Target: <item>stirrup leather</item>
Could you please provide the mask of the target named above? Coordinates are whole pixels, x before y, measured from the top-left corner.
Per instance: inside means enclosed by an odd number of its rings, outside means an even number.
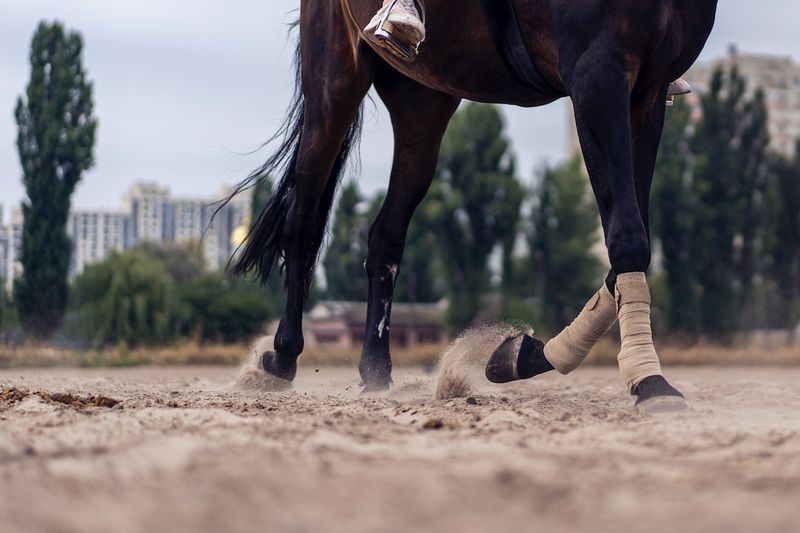
[[[424,42],[425,39],[414,44],[407,43],[395,35],[397,32],[395,27],[392,22],[388,20],[394,8],[399,0],[393,0],[384,14],[373,34],[376,43],[390,51],[393,55],[406,62],[413,62],[416,58],[418,54],[420,45]],[[424,27],[426,18],[424,7],[420,2],[414,0],[415,5],[420,15]]]

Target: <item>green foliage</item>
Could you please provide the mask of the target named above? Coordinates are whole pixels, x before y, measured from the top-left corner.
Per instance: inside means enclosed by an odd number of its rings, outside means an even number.
[[[163,263],[156,260],[143,249],[121,253],[113,252],[106,261],[90,266],[74,281],[74,296],[79,318],[79,330],[89,340],[98,344],[126,342],[129,346],[163,343],[171,338],[175,330],[177,312],[179,308],[172,278]]]
[[[181,305],[181,330],[183,334],[200,340],[233,343],[258,334],[262,329],[266,320],[275,315],[275,310],[265,291],[260,290],[251,283],[240,278],[228,279],[220,273],[207,273],[193,279],[178,288]]]
[[[553,332],[558,332],[575,318],[589,297],[600,285],[604,271],[602,263],[592,250],[601,239],[599,217],[580,158],[576,158],[556,168],[545,168],[532,192],[533,202],[531,218],[526,233],[530,254],[530,269],[535,293],[541,301],[541,316],[544,326]]]
[[[766,204],[770,206],[766,226],[764,247],[768,261],[765,271],[765,277],[771,285],[769,289],[771,293],[770,302],[771,322],[783,327],[795,327],[800,320],[800,140],[792,159],[775,157],[772,162],[772,177],[768,187]]]
[[[424,200],[422,204],[417,210],[409,226],[406,238],[406,244],[395,290],[395,301],[402,302],[423,302],[428,303],[437,302],[445,296],[445,284],[442,273],[441,263],[436,252],[438,244],[432,228],[432,222],[429,218],[427,212],[428,201]]]
[[[752,293],[753,282],[762,266],[759,262],[764,241],[763,230],[767,207],[764,200],[769,183],[767,114],[762,92],[748,98],[744,81],[734,67],[730,72],[715,71],[708,92],[701,97],[702,119],[696,124],[690,123],[688,110],[678,105],[668,118],[654,188],[654,213],[656,233],[662,242],[672,304],[667,314],[670,327],[690,333],[702,332],[721,339],[727,338],[743,323],[752,324],[757,316]]]
[[[363,264],[367,256],[367,244],[370,218],[360,211],[363,207],[363,199],[355,182],[350,182],[342,188],[336,207],[330,241],[323,260],[327,285],[326,296],[332,299],[354,301],[365,301],[367,296],[368,283]]]
[[[10,332],[13,328],[17,326],[18,322],[15,309],[13,304],[13,300],[5,290],[5,283],[0,277],[0,335]]]
[[[121,253],[112,253],[106,261],[90,266],[74,281],[72,294],[74,314],[73,327],[80,336],[97,345],[124,343],[129,346],[166,344],[183,338],[226,343],[239,342],[260,333],[266,321],[276,315],[283,297],[272,294],[268,288],[261,288],[254,282],[236,278],[230,279],[221,273],[202,272],[196,245],[188,245],[160,247],[149,245]]]
[[[165,267],[173,282],[179,285],[184,284],[204,273],[204,261],[199,243],[189,241],[182,243],[144,243],[136,247],[138,250],[148,255]]]
[[[70,206],[70,198],[83,172],[92,166],[96,124],[93,114],[92,87],[82,65],[83,40],[77,32],[66,32],[60,23],[41,22],[33,38],[30,56],[31,73],[25,96],[18,99],[14,113],[18,127],[17,146],[28,200],[23,203],[23,234],[20,254],[24,272],[15,285],[15,301],[23,325],[29,336],[43,338],[53,333],[61,323],[66,305],[68,292],[67,278],[71,248],[65,229]]]
[[[500,247],[505,257],[510,257],[511,249],[519,220],[520,207],[524,194],[524,189],[515,176],[514,160],[508,139],[503,134],[504,123],[496,107],[473,103],[466,106],[454,116],[443,142],[436,179],[424,207],[426,216],[436,237],[437,248],[445,274],[448,296],[450,300],[449,319],[451,328],[457,330],[466,327],[474,320],[479,308],[480,297],[490,286],[488,260],[493,251]]]
[[[668,298],[663,301],[671,302],[666,308],[666,321],[670,327],[686,333],[698,333],[702,327],[701,308],[702,288],[696,278],[693,258],[695,221],[698,201],[692,189],[690,181],[693,157],[689,147],[690,138],[692,134],[691,111],[683,99],[679,99],[668,114],[662,139],[653,185],[651,213],[653,233],[660,241],[663,253],[663,262],[668,288]]]

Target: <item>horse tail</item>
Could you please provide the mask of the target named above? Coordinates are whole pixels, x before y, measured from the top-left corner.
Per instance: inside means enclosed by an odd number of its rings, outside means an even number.
[[[228,200],[243,190],[255,187],[260,181],[271,180],[273,176],[280,176],[274,186],[271,196],[251,227],[247,238],[234,255],[230,269],[234,275],[253,274],[263,285],[278,264],[282,269],[285,258],[284,232],[288,213],[292,204],[296,182],[295,169],[299,153],[305,115],[305,105],[302,86],[300,48],[298,41],[295,57],[295,89],[286,117],[280,129],[265,145],[277,139],[282,139],[278,149],[268,160],[234,188]],[[306,282],[310,285],[326,230],[336,191],[344,173],[352,149],[358,146],[363,122],[363,112],[360,108],[345,137],[320,200],[317,231],[312,240],[305,243],[303,263],[307,271]]]

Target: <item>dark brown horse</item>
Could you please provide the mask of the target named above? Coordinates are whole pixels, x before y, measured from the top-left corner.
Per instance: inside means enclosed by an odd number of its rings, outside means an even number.
[[[648,214],[649,193],[665,115],[665,100],[669,82],[684,73],[697,58],[712,28],[717,0],[424,0],[428,36],[415,63],[402,63],[381,49],[372,49],[359,33],[380,6],[382,0],[301,0],[298,89],[278,152],[244,184],[279,171],[283,175],[233,267],[236,273],[254,272],[263,280],[280,264],[285,270],[287,302],[274,342],[274,351],[263,354],[263,370],[288,381],[295,377],[297,357],[303,352],[302,314],[338,182],[352,146],[359,140],[361,103],[373,85],[390,112],[395,138],[394,161],[385,202],[371,229],[365,266],[369,281],[366,333],[359,369],[367,390],[387,389],[391,381],[389,331],[392,295],[410,219],[433,179],[442,136],[461,99],[530,107],[543,105],[563,96],[572,97],[580,141],[600,212],[612,269],[605,283],[613,295],[618,274],[646,272],[650,261]],[[541,358],[540,343],[523,342],[512,361],[542,371],[554,368]],[[532,84],[507,48],[509,35],[517,35],[537,78]],[[656,397],[675,393],[661,377],[647,390],[633,384],[631,393]],[[513,26],[508,26],[508,12],[497,11],[504,2],[513,9]]]

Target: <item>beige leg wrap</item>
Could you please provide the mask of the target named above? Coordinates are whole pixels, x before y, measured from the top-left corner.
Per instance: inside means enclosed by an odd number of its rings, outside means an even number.
[[[574,321],[559,334],[545,345],[544,355],[554,368],[563,374],[567,374],[575,370],[584,362],[593,346],[609,329],[617,319],[617,309],[615,301],[604,283],[601,288],[589,301]]]
[[[650,294],[645,275],[641,272],[618,274],[615,289],[622,344],[618,359],[621,374],[631,393],[640,382],[647,377],[662,374],[659,360],[653,343],[650,316]]]

